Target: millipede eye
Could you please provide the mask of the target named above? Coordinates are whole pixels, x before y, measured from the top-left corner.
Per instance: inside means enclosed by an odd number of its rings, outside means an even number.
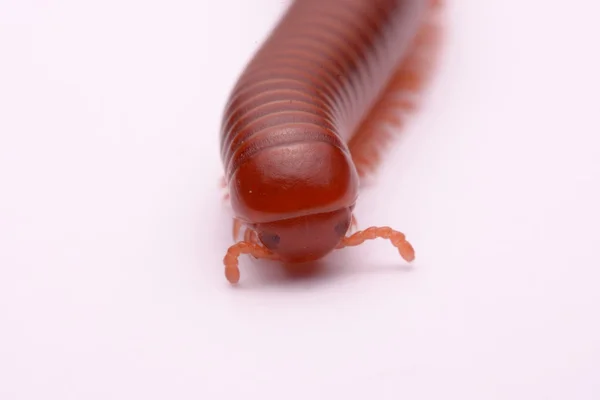
[[[280,240],[280,237],[276,234],[269,233],[265,233],[260,235],[260,239],[261,241],[267,248],[272,249],[276,248],[279,244]]]
[[[336,233],[341,237],[345,236],[348,231],[350,225],[350,221],[349,220],[345,220],[340,222],[334,228]]]

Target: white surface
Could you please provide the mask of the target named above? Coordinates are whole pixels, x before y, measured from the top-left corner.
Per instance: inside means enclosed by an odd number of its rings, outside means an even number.
[[[0,399],[128,399],[426,399],[597,400],[600,396],[600,256],[597,250],[600,200],[599,29],[596,2],[469,0],[451,2],[445,60],[425,107],[401,139],[374,186],[364,193],[356,212],[361,225],[388,224],[407,232],[419,255],[412,271],[404,269],[395,252],[384,241],[368,244],[333,258],[328,276],[292,282],[259,274],[254,264],[243,260],[241,288],[231,289],[224,279],[220,260],[229,241],[230,222],[220,203],[218,133],[222,105],[239,71],[282,11],[281,1],[54,1],[1,0],[0,9]]]

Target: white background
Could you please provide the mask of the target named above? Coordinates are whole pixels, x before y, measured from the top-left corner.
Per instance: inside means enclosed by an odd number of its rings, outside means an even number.
[[[230,218],[221,202],[218,133],[223,104],[240,70],[284,9],[282,0],[67,1],[0,0],[0,400],[191,399],[456,399],[597,400],[600,396],[600,256],[598,252],[600,217],[600,109],[599,6],[593,1],[450,0],[444,60],[423,108],[403,134],[373,186],[364,192],[356,211],[361,226],[388,224],[406,232],[417,250],[417,262],[408,270],[386,242],[375,242],[331,256],[326,274],[296,281],[279,276],[277,268],[242,261],[242,285],[233,290],[224,279],[221,260],[230,239]]]

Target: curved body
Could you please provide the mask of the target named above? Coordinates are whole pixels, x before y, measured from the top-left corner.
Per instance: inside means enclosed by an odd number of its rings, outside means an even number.
[[[432,0],[295,0],[244,70],[230,96],[223,116],[221,136],[221,153],[232,207],[238,221],[256,234],[254,243],[286,262],[311,261],[322,257],[338,246],[351,224],[352,212],[358,196],[359,175],[348,144],[371,111],[407,55]]]

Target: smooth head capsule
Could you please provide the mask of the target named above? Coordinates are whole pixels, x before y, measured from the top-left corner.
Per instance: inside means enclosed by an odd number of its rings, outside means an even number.
[[[333,250],[348,231],[358,192],[358,175],[347,151],[342,147],[327,142],[312,141],[292,143],[264,149],[240,166],[230,179],[231,203],[235,213],[248,227],[256,231],[260,242],[283,261],[292,262],[303,262],[319,259]]]
[[[352,213],[350,207],[331,212],[315,214],[267,223],[256,224],[253,228],[257,231],[259,240],[265,247],[278,256],[281,261],[291,263],[308,262],[320,259],[335,249],[347,232],[351,223]]]

